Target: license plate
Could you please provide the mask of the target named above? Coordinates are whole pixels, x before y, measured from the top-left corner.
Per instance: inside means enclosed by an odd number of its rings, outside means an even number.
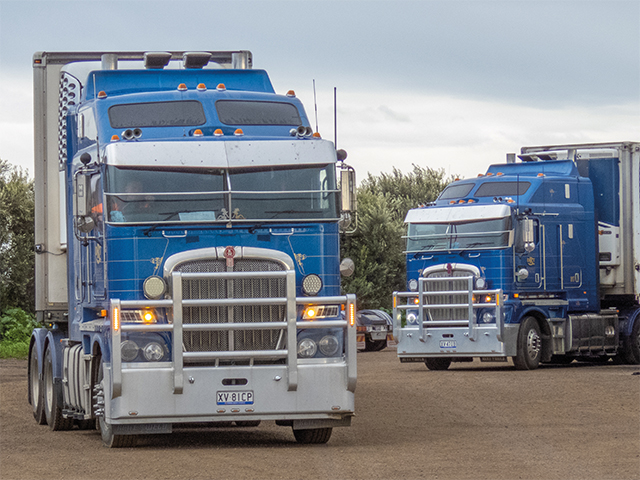
[[[218,391],[216,395],[217,397],[217,405],[250,405],[254,404],[254,396],[253,391]]]
[[[440,340],[439,344],[441,349],[454,349],[458,346],[456,344],[456,340]]]

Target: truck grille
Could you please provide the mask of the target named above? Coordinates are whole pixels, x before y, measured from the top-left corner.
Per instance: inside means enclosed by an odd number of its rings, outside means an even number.
[[[432,305],[461,305],[458,307],[453,307],[430,309],[431,319],[435,321],[464,320],[468,320],[469,294],[469,286],[467,277],[473,274],[467,270],[457,269],[450,274],[445,271],[434,272],[428,275],[427,278],[442,278],[442,281],[425,282],[425,290],[430,292],[447,291],[460,291],[460,293],[425,296],[425,303]]]
[[[260,330],[230,331],[183,331],[183,348],[189,352],[268,350],[285,349],[285,332],[278,329],[262,329]],[[202,279],[192,280],[182,279],[183,299],[269,298],[286,296],[286,282],[284,278],[258,279]],[[247,306],[199,307],[187,306],[183,307],[183,324],[214,323],[280,322],[286,319],[286,307],[282,305],[251,305]],[[285,269],[279,262],[263,259],[236,259],[232,271],[236,272],[281,271]],[[227,272],[225,260],[200,260],[180,264],[175,270],[185,273],[200,273]]]

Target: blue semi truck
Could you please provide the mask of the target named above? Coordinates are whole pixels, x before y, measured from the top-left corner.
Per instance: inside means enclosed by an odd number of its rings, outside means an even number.
[[[141,434],[170,433],[175,424],[223,423],[254,427],[266,419],[291,428],[298,443],[327,443],[334,427],[350,425],[354,410],[356,359],[355,297],[341,294],[339,247],[340,232],[352,229],[355,212],[355,172],[342,161],[347,155],[310,128],[303,106],[293,91],[278,96],[265,71],[253,69],[250,51],[207,52],[38,52],[33,57],[34,81],[36,221],[36,312],[42,327],[33,332],[29,352],[29,399],[36,421],[55,430],[97,428],[106,447],[132,447]]]
[[[394,292],[394,335],[398,343],[397,355],[402,362],[424,362],[430,370],[445,370],[453,363],[476,359],[505,362],[510,356],[518,369],[536,369],[541,362],[569,363],[575,359],[640,363],[640,142],[611,143],[523,147],[517,163],[515,154],[507,155],[507,163],[491,165],[485,174],[451,183],[433,204],[408,211],[405,221],[409,227],[406,238],[407,292]]]

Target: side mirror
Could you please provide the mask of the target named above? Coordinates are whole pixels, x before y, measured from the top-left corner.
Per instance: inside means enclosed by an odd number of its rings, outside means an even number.
[[[345,277],[349,277],[352,276],[355,271],[355,264],[352,259],[348,258],[344,258],[340,264],[340,274]]]
[[[356,193],[356,183],[355,170],[351,167],[344,165],[341,167],[340,174],[341,200],[342,206],[341,211],[340,230],[345,233],[354,233],[356,228],[356,222],[355,222],[357,206]]]

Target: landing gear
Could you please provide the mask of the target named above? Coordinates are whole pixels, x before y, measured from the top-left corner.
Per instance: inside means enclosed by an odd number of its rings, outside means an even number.
[[[539,326],[536,320],[532,317],[526,317],[521,324],[517,340],[517,353],[514,362],[517,370],[532,370],[537,368],[540,362],[542,351],[542,339]]]

